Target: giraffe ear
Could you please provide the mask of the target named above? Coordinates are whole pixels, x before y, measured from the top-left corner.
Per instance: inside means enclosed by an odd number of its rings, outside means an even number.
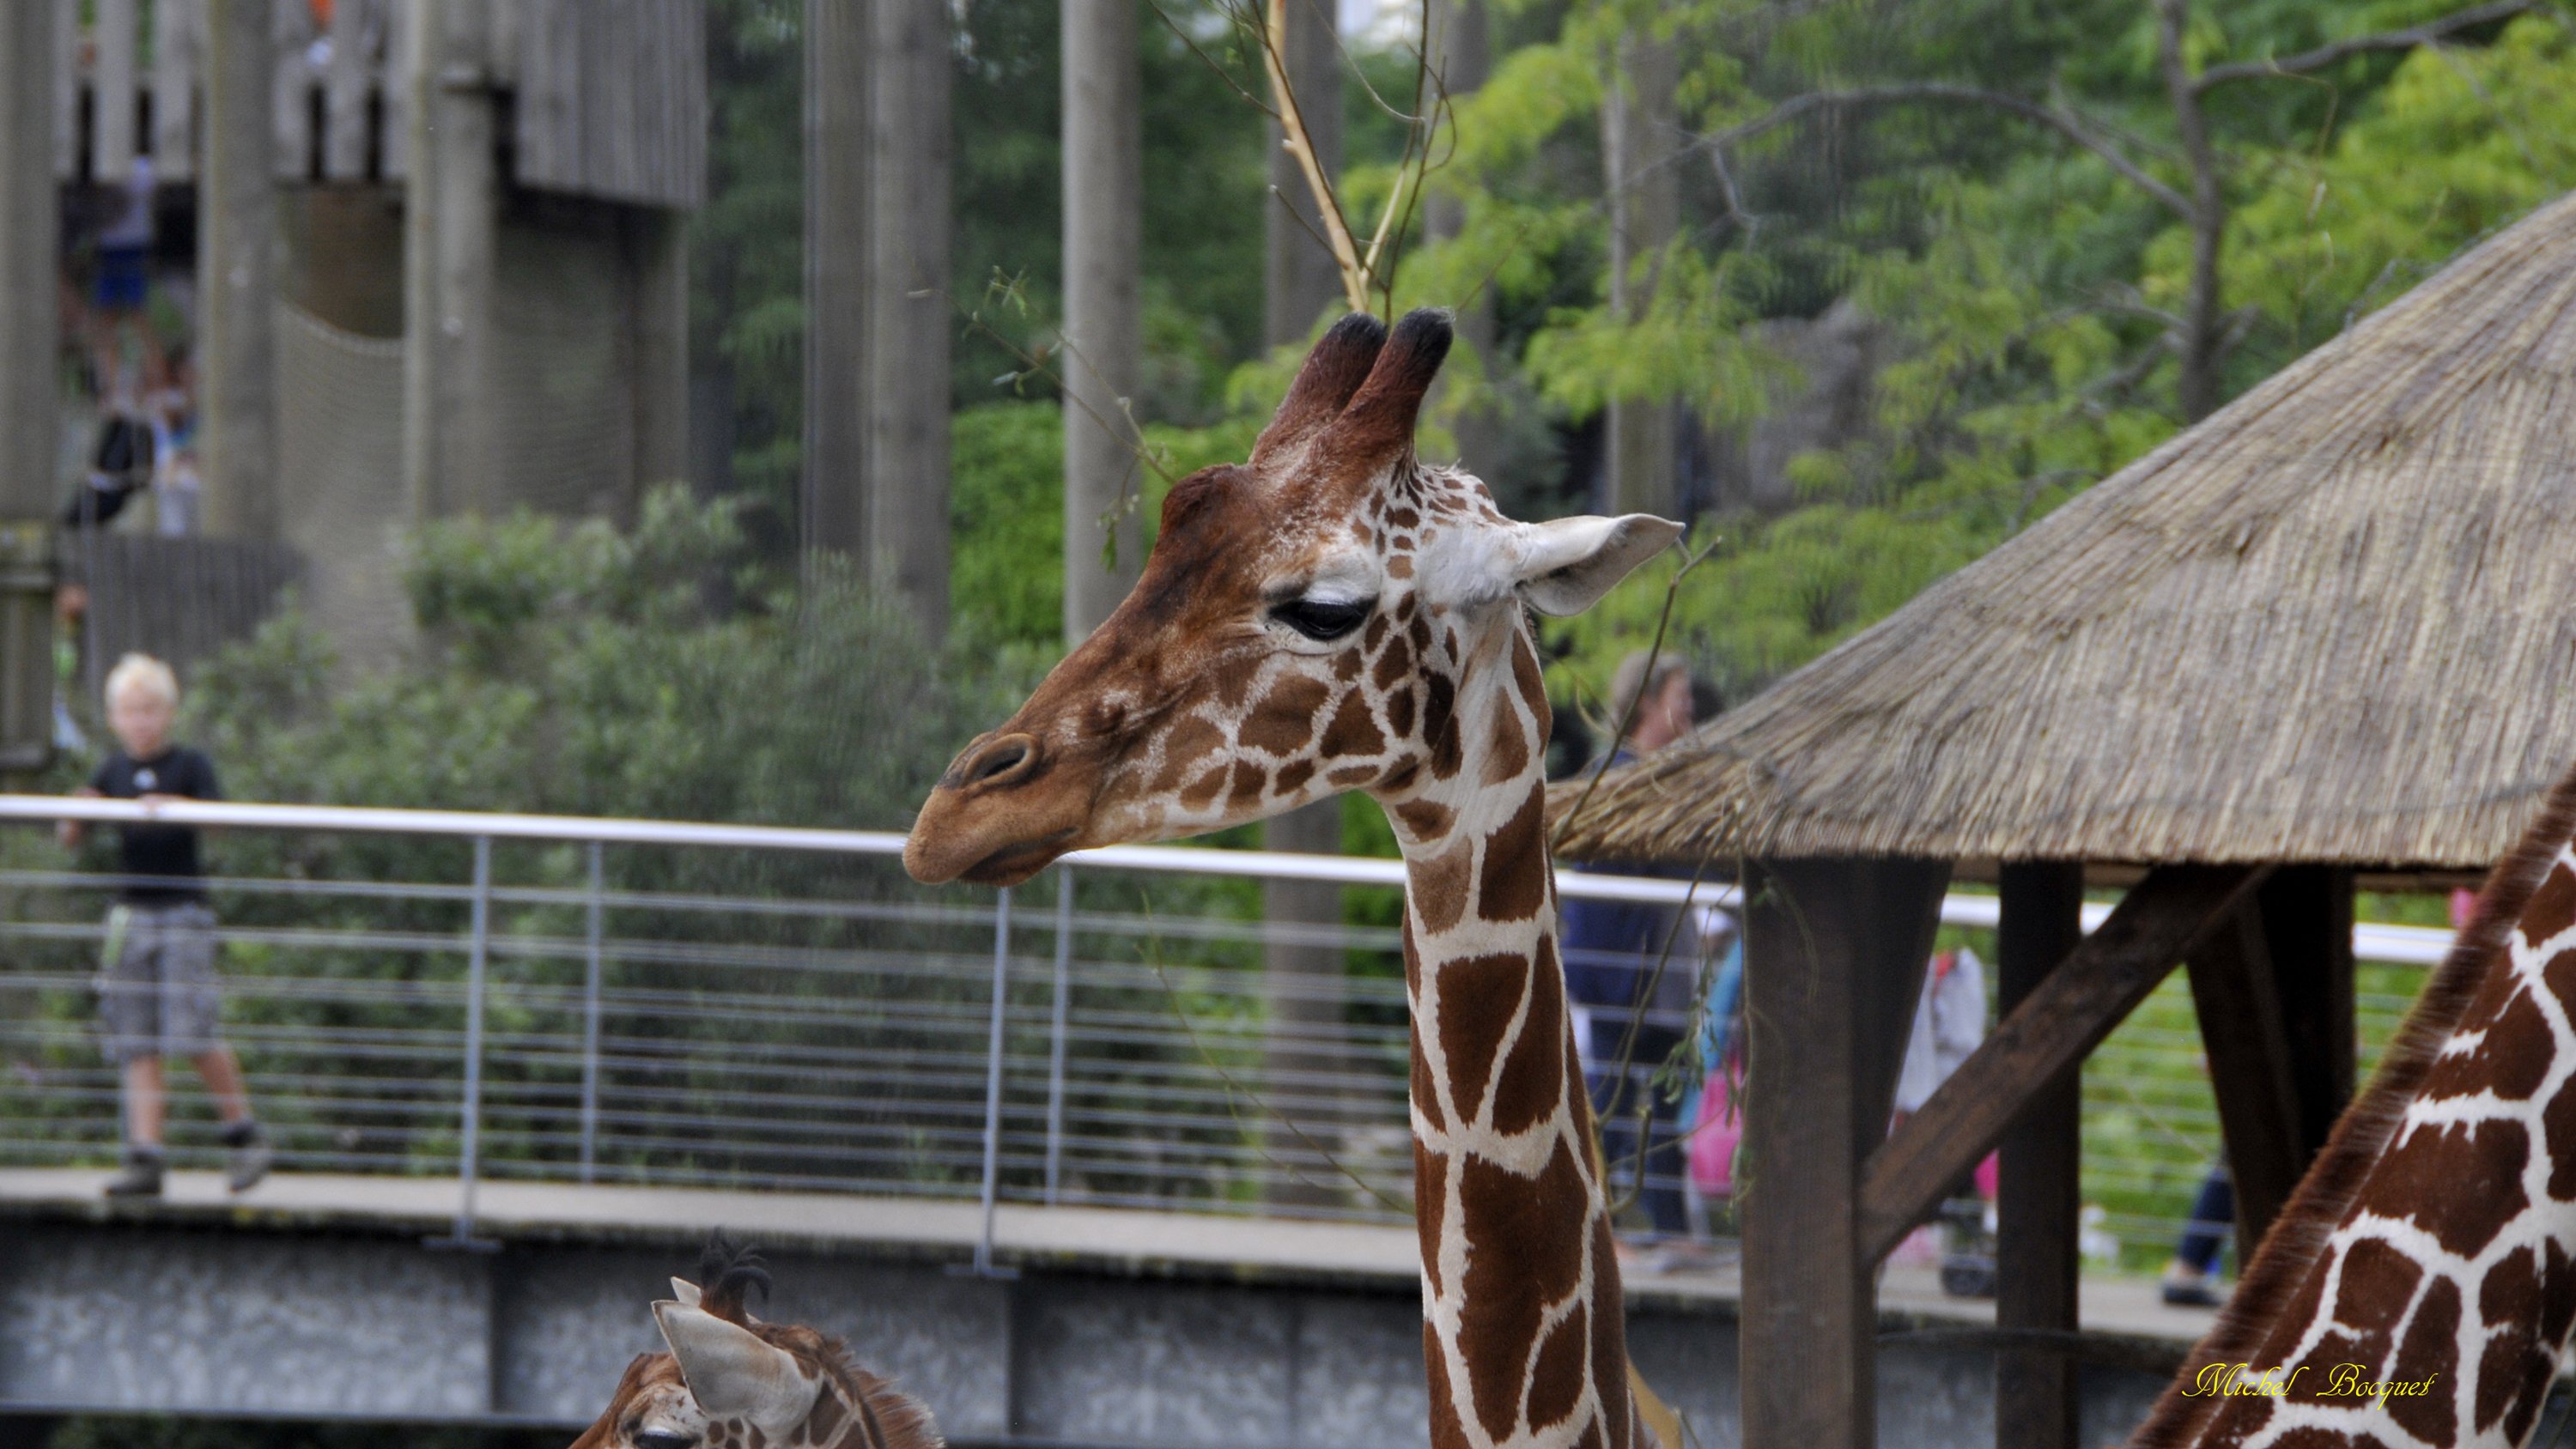
[[[673,1300],[654,1304],[655,1317],[689,1391],[707,1413],[720,1418],[745,1418],[774,1437],[787,1433],[809,1413],[822,1387],[820,1379],[807,1373],[793,1354],[764,1340],[747,1329]]]
[[[701,1291],[697,1285],[674,1275],[670,1280],[674,1298],[680,1305],[690,1308],[700,1307]]]
[[[1541,614],[1561,617],[1584,612],[1641,563],[1672,545],[1685,530],[1681,524],[1643,513],[1613,517],[1585,516],[1523,526],[1514,581],[1524,600]]]

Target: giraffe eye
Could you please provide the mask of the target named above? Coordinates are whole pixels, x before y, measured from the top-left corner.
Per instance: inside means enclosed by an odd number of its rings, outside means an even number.
[[[1272,609],[1271,616],[1309,638],[1321,641],[1330,641],[1344,636],[1364,622],[1375,605],[1375,600],[1336,602],[1301,598],[1281,603]]]

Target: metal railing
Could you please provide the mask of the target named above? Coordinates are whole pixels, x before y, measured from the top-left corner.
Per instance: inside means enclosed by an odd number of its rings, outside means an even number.
[[[979,1201],[988,1226],[976,1265],[990,1271],[991,1216],[1001,1202],[1074,1203],[1393,1221],[1404,1213],[1411,1175],[1397,861],[1168,847],[1120,847],[1075,854],[1019,894],[1051,909],[1015,909],[1014,892],[912,886],[895,833],[361,808],[0,796],[0,820],[186,824],[224,831],[211,843],[232,1039],[288,1169],[453,1176],[461,1182],[452,1242],[474,1239],[476,1185],[488,1178],[914,1194]],[[90,1041],[89,1007],[112,875],[72,868],[26,831],[0,855],[0,1158],[25,1163],[100,1161],[114,1150],[117,1083]],[[2114,1223],[2134,1239],[2169,1230],[2190,1199],[2173,1163],[2218,1148],[2216,1121],[2188,1066],[2198,1043],[2150,1011],[2113,1038],[2087,1075],[2087,1189],[2157,1185],[2171,1206]],[[1355,925],[1264,924],[1257,882],[1284,877],[1349,886]],[[1691,897],[1685,882],[1564,872],[1561,895],[1669,904]],[[1260,970],[1265,942],[1284,938],[1338,947],[1342,973],[1279,981]],[[2372,960],[2437,960],[2448,932],[2363,926],[2356,950]],[[2134,1158],[2096,1148],[2095,1125],[2127,1120],[2157,1141]],[[1944,921],[1973,931],[1993,925],[1994,897],[1960,892],[1944,903]],[[198,1111],[177,1145],[202,1151],[209,1132]],[[1733,906],[1732,887],[1701,885],[1698,904]],[[2405,1005],[2365,993],[2365,1017]]]

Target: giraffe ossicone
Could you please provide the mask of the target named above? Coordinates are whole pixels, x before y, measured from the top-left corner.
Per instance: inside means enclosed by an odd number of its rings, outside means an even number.
[[[755,1254],[710,1247],[704,1271],[707,1287],[672,1278],[673,1299],[654,1302],[651,1309],[668,1351],[640,1354],[627,1366],[607,1407],[572,1449],[941,1449],[945,1442],[926,1407],[851,1361],[841,1342],[808,1327],[765,1323],[749,1314],[744,1301],[751,1287],[767,1287],[767,1274]]]
[[[1390,329],[1363,314],[1343,318],[1317,343],[1246,464],[1205,469],[1174,486],[1139,583],[1111,617],[1060,663],[1012,718],[962,751],[924,805],[907,844],[906,865],[919,880],[1015,885],[1070,849],[1197,834],[1277,814],[1342,791],[1365,790],[1387,811],[1408,866],[1405,944],[1431,1442],[1439,1449],[1624,1449],[1653,1443],[1629,1388],[1618,1272],[1558,960],[1541,772],[1551,718],[1527,613],[1578,613],[1679,536],[1681,525],[1644,515],[1521,523],[1503,517],[1476,478],[1416,458],[1414,424],[1451,339],[1447,314],[1417,310]]]

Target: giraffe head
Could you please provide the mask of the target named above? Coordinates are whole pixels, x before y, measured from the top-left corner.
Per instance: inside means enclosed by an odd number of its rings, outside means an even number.
[[[765,1323],[745,1311],[746,1291],[769,1281],[755,1254],[709,1248],[707,1289],[674,1277],[674,1298],[652,1305],[667,1352],[639,1354],[627,1367],[606,1410],[574,1443],[573,1449],[939,1449],[944,1442],[924,1406],[849,1362],[842,1343],[810,1328]]]
[[[1501,517],[1484,485],[1456,470],[1424,468],[1413,454],[1415,419],[1451,341],[1448,315],[1425,309],[1388,328],[1364,314],[1345,317],[1317,344],[1246,464],[1207,468],[1176,484],[1164,505],[1159,538],[1134,591],[1002,727],[973,741],[947,770],[921,811],[905,859],[916,879],[1013,885],[1071,849],[1191,835],[1277,814],[1340,791],[1366,788],[1392,804],[1428,782],[1456,778],[1473,748],[1486,769],[1528,770],[1535,752],[1525,733],[1500,763],[1462,735],[1461,687],[1479,665],[1530,698],[1540,687],[1522,612],[1577,613],[1679,534],[1679,525],[1642,515],[1524,524]]]

